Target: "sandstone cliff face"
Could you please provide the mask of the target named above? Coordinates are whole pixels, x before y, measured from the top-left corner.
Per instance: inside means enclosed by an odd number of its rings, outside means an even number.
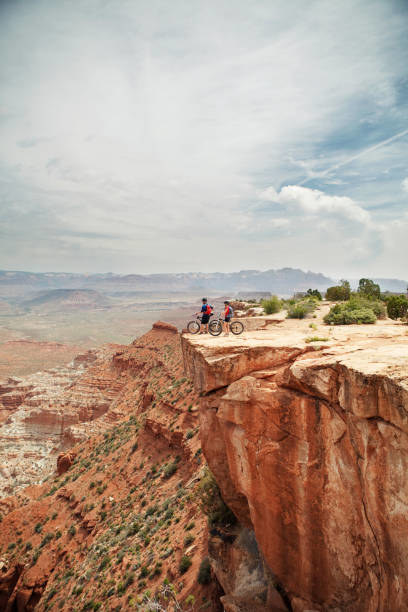
[[[245,527],[254,531],[261,553],[290,601],[293,610],[345,610],[350,611],[405,610],[408,602],[408,435],[408,339],[403,328],[377,327],[364,334],[362,329],[336,330],[336,338],[316,350],[304,342],[304,333],[295,333],[288,322],[272,332],[222,340],[215,343],[208,339],[183,336],[182,341],[186,369],[201,394],[200,431],[204,454],[217,480],[225,500]],[[220,574],[220,562],[213,550],[213,568]],[[235,601],[236,610],[244,609]]]

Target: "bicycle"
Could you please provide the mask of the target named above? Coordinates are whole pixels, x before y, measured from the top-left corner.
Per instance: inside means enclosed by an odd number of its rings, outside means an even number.
[[[199,333],[201,326],[201,317],[199,314],[197,317],[196,315],[196,320],[191,321],[187,324],[187,328],[188,332],[192,334],[196,334]],[[212,312],[209,317],[213,316]]]
[[[218,314],[216,318],[208,323],[209,333],[214,336],[218,336],[222,333],[223,327],[222,323],[223,323],[222,315]],[[195,320],[190,321],[187,325],[187,329],[189,333],[194,334],[198,334],[200,330],[201,326],[201,317],[198,315]],[[230,324],[230,328],[231,332],[235,335],[240,335],[244,330],[244,326],[242,322],[238,321],[232,321]],[[210,317],[214,316],[212,312]]]
[[[221,314],[218,314],[216,319],[215,319],[209,323],[209,333],[214,336],[219,336],[223,329],[223,319]],[[237,320],[230,322],[229,327],[232,334],[236,335],[240,335],[244,330],[244,326],[242,322]]]

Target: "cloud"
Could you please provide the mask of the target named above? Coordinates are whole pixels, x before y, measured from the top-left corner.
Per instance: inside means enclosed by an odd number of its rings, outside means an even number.
[[[408,177],[406,178],[402,181],[402,189],[406,192],[408,193]]]
[[[355,222],[366,225],[370,222],[370,214],[350,198],[345,196],[336,196],[328,195],[321,191],[296,185],[289,185],[282,188],[278,194],[272,186],[264,190],[259,195],[260,199],[267,200],[278,203],[289,209],[295,209],[304,213],[312,215],[343,217]]]
[[[354,266],[353,251],[359,254],[360,267],[371,265],[380,223],[387,231],[403,215],[406,198],[400,187],[406,173],[406,137],[391,139],[404,129],[408,98],[401,90],[408,62],[405,23],[397,3],[380,0],[345,0],[335,8],[324,0],[269,1],[217,0],[193,4],[178,0],[168,5],[152,0],[86,0],[75,6],[50,0],[0,3],[0,38],[2,97],[0,112],[0,207],[8,211],[7,229],[0,246],[3,265],[13,268],[134,271],[145,272],[204,270],[300,265],[343,276]],[[381,233],[381,273],[394,266],[395,251]],[[323,261],[315,236],[330,236]],[[406,244],[401,240],[399,261],[406,261]],[[264,192],[264,200],[257,200],[257,193]],[[300,185],[308,178],[308,189]],[[61,239],[64,249],[55,248]]]

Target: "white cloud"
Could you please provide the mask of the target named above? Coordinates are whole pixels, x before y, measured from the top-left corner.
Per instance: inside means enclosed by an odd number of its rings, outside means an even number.
[[[2,85],[0,169],[7,178],[5,201],[15,211],[16,204],[25,211],[8,219],[7,234],[1,241],[3,267],[48,267],[46,253],[49,240],[49,261],[57,268],[79,270],[90,260],[97,270],[138,271],[142,272],[302,265],[318,268],[323,265],[318,246],[310,239],[318,224],[306,225],[305,216],[319,217],[319,228],[335,226],[327,248],[328,274],[348,264],[342,248],[352,224],[368,228],[370,215],[358,202],[370,206],[381,193],[381,202],[389,200],[398,181],[382,191],[379,184],[355,196],[348,188],[346,193],[337,169],[324,179],[333,185],[334,196],[298,185],[305,178],[319,177],[323,171],[349,159],[360,145],[353,142],[353,125],[361,126],[362,114],[371,126],[383,112],[394,113],[396,81],[407,71],[401,40],[405,33],[403,18],[382,0],[345,0],[334,7],[325,0],[285,1],[209,0],[203,4],[178,0],[168,5],[147,0],[63,2],[22,0],[0,6],[0,78]],[[381,168],[384,154],[397,151],[389,166],[404,156],[393,142],[344,168],[351,181],[371,167],[374,156]],[[261,185],[287,185],[277,193],[272,187],[264,190],[264,198],[285,209],[262,215],[250,208]],[[67,247],[60,256],[54,241],[65,235]],[[270,258],[270,237],[280,241],[276,257]],[[292,223],[293,212],[301,213],[302,224]],[[13,245],[25,238],[24,254]],[[43,241],[41,262],[38,255],[38,241]]]
[[[260,199],[267,200],[281,204],[289,210],[296,209],[307,214],[323,216],[326,215],[338,217],[343,217],[355,222],[366,225],[370,222],[370,214],[350,198],[345,196],[336,196],[328,195],[321,191],[296,185],[289,185],[282,188],[278,194],[272,186],[268,188],[259,194]]]
[[[402,181],[402,189],[406,192],[408,193],[408,177],[406,178]]]

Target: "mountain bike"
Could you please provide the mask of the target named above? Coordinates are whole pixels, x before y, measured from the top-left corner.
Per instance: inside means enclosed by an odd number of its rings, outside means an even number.
[[[218,314],[216,319],[215,319],[209,323],[209,333],[214,336],[219,336],[223,329],[223,319],[221,314]],[[240,321],[235,320],[229,323],[229,327],[232,334],[236,335],[240,335],[244,330],[244,324]]]
[[[215,319],[209,322],[208,325],[209,333],[214,336],[218,336],[222,333],[223,327],[222,323],[223,323],[222,315],[218,314]],[[195,320],[190,321],[187,325],[187,329],[189,333],[194,334],[199,333],[201,325],[201,316],[197,315]],[[242,322],[238,321],[232,321],[230,324],[230,328],[231,332],[235,335],[241,334],[244,330],[244,326]],[[210,317],[214,316],[212,312]]]
[[[201,325],[201,317],[199,314],[197,317],[196,315],[196,320],[191,321],[187,324],[187,328],[188,332],[192,334],[196,334],[199,333]],[[209,317],[213,316],[212,312]]]

